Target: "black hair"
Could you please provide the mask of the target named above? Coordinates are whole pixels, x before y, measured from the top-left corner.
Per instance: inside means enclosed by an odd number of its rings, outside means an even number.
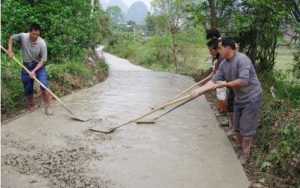
[[[218,47],[219,39],[215,38],[210,39],[207,43],[207,45],[208,47],[216,50]]]
[[[214,38],[220,38],[221,35],[220,34],[219,30],[214,28],[207,30],[206,33],[206,39],[208,40]]]
[[[236,43],[233,37],[227,36],[223,38],[220,40],[220,41],[222,45],[222,46],[227,47],[227,46],[231,47],[231,49],[235,50],[236,48]]]
[[[34,30],[37,31],[41,31],[41,26],[40,25],[36,23],[32,23],[29,29],[30,32]]]

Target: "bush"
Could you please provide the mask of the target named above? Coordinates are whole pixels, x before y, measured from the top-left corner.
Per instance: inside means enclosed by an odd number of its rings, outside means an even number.
[[[90,86],[103,80],[107,73],[108,67],[106,63],[102,61],[91,64],[87,64],[82,61],[78,60],[74,60],[62,59],[60,64],[46,64],[46,70],[48,74],[49,87],[56,95],[61,96],[68,94],[77,89],[80,89],[87,86]],[[23,101],[24,97],[23,90],[23,86],[20,78],[20,74],[21,68],[14,62],[9,60],[6,56],[2,56],[1,59],[2,64],[1,77],[2,82],[1,99],[1,111],[2,115],[8,113],[14,112],[19,110],[23,108]],[[20,55],[17,53],[17,58],[19,59]]]
[[[109,46],[105,49],[109,52],[113,54],[117,54],[119,56],[123,58],[128,58],[135,57],[137,53],[137,49],[139,48],[140,44],[137,42],[138,38],[134,38],[134,35],[131,33],[114,33],[108,42]]]
[[[270,73],[260,76],[261,82],[264,90],[261,110],[260,115],[260,121],[256,137],[257,138],[256,145],[253,151],[254,155],[254,165],[262,171],[277,176],[271,176],[267,175],[269,184],[272,186],[277,187],[274,183],[280,181],[272,178],[276,178],[281,177],[280,182],[286,185],[294,186],[299,184],[300,170],[300,117],[298,101],[290,100],[294,97],[300,99],[293,92],[297,93],[300,91],[289,85],[289,83],[284,83],[278,76],[275,76]],[[276,98],[271,95],[270,88],[273,84],[277,90],[275,92]],[[281,87],[285,84],[285,88],[289,88],[289,97],[286,97],[286,91]],[[279,85],[281,89],[277,89]]]
[[[299,107],[300,105],[300,84],[299,80],[294,80],[290,81],[290,79],[286,76],[289,76],[289,74],[278,71],[275,72],[275,76],[274,82],[273,84],[275,89],[276,95],[279,99],[283,99],[281,100],[287,99],[287,100],[291,106],[292,107]]]
[[[23,105],[23,87],[22,83],[20,79],[20,73],[21,69],[16,63],[11,60],[8,59],[7,56],[2,55],[1,58],[1,82],[2,80],[1,89],[1,113],[5,113],[7,111],[7,107],[21,108]],[[21,59],[19,58],[17,57],[17,59]]]
[[[12,0],[5,0],[1,5],[2,9],[1,18],[2,33],[1,40],[3,41],[3,45],[6,46],[8,38],[10,35],[21,32],[26,32],[32,22],[36,22],[40,24],[42,28],[41,36],[47,41],[49,60],[58,61],[63,57],[68,58],[72,58],[83,52],[83,50],[100,42],[107,31],[109,26],[99,28],[98,24],[98,20],[109,22],[104,18],[106,17],[102,10],[96,9],[93,16],[90,15],[91,11],[91,7],[88,1],[74,0],[50,0],[52,1],[44,0],[34,1]],[[106,26],[102,22],[102,26]]]

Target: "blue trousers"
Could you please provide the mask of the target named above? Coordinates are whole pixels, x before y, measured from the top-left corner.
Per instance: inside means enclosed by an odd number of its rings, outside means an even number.
[[[29,74],[23,69],[21,73],[21,79],[23,83],[24,89],[24,94],[25,96],[29,96],[33,94],[33,91],[34,79],[30,78]],[[36,78],[47,87],[48,87],[47,74],[44,66],[43,66],[38,70],[36,72]],[[37,62],[33,61],[31,62],[24,62],[23,64],[27,69],[31,71],[37,66]],[[46,90],[45,89],[41,87],[42,91]]]

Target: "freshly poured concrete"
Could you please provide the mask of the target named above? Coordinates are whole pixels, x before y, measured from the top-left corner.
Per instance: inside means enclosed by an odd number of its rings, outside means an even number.
[[[149,110],[149,107],[166,101],[194,83],[191,79],[183,76],[167,73],[155,72],[133,65],[126,60],[118,58],[109,54],[105,54],[105,58],[110,67],[110,74],[108,79],[102,83],[63,98],[64,102],[81,115],[91,116],[92,120],[88,122],[78,122],[70,119],[68,113],[56,102],[54,106],[55,116],[45,116],[42,109],[10,122],[2,126],[2,183],[2,187],[90,187],[129,188],[217,188],[239,188],[248,187],[249,182],[224,132],[218,127],[218,123],[205,98],[201,97],[161,118],[153,125],[137,125],[133,123],[125,126],[108,135],[89,131],[89,127],[96,125],[111,126],[116,126],[140,115]]]

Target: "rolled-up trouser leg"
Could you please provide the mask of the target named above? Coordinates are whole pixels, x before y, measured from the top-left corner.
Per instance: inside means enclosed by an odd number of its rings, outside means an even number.
[[[24,102],[25,104],[25,108],[29,109],[30,111],[30,108],[34,106],[33,101],[33,95],[27,95],[29,96],[25,96]]]
[[[51,109],[50,108],[51,98],[52,98],[50,93],[47,91],[41,86],[41,87],[43,98],[45,110],[45,113],[48,115],[52,115],[53,113]],[[45,70],[45,67],[44,66],[40,68],[36,73],[36,75],[37,79],[47,87],[48,87],[47,74]]]
[[[33,99],[33,88],[34,80],[30,78],[29,74],[24,70],[22,70],[21,75],[21,79],[23,84],[24,90],[25,100],[24,98],[25,107],[29,109],[34,106]]]

